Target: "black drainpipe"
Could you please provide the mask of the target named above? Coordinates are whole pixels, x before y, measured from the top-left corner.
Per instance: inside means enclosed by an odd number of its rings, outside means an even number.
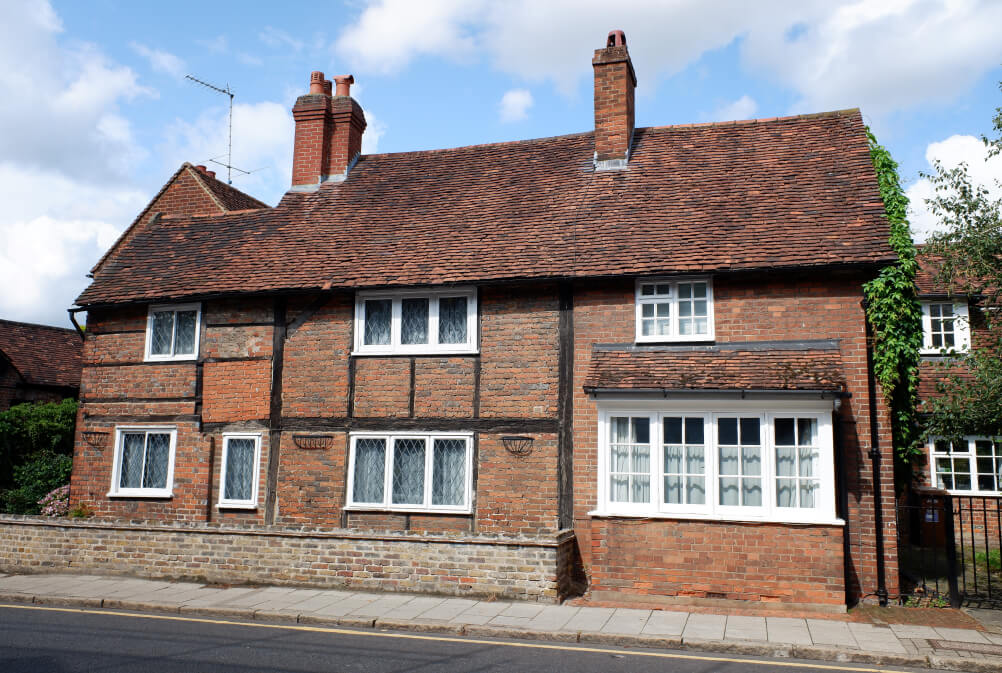
[[[876,381],[873,370],[873,355],[872,351],[873,335],[870,322],[866,317],[866,346],[870,425],[870,445],[869,456],[871,460],[874,504],[874,520],[876,531],[875,539],[878,588],[876,593],[880,605],[885,608],[888,604],[888,594],[886,586],[884,548],[882,501],[880,472],[881,462],[881,454],[879,446],[879,442]],[[867,304],[864,299],[863,306],[865,314]]]

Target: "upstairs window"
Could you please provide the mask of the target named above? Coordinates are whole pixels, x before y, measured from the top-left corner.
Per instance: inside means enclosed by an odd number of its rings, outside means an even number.
[[[146,350],[145,357],[146,361],[192,360],[197,359],[199,343],[200,307],[197,303],[183,305],[153,305],[149,310],[146,334]]]
[[[951,442],[941,439],[934,439],[930,442],[931,462],[936,487],[960,494],[971,495],[1002,495],[1002,437],[991,438],[987,437],[970,436],[956,442]]]
[[[430,291],[413,291],[390,293],[359,293],[356,300],[355,349],[356,354],[423,354],[473,353],[477,351],[476,292],[473,288]]]
[[[636,284],[636,342],[695,341],[705,341],[714,339],[712,282],[707,278],[683,279],[641,279]]]
[[[923,302],[923,345],[921,350],[923,354],[933,355],[944,354],[951,352],[963,353],[968,351],[970,346],[970,336],[968,306],[964,303],[944,302]]]

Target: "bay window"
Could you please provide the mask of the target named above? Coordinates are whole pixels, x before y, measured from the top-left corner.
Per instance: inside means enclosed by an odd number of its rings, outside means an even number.
[[[369,509],[467,513],[471,511],[472,487],[472,435],[461,433],[409,433],[356,433],[351,436],[349,462],[348,507],[355,509]]]
[[[793,406],[788,410],[699,409],[699,403],[680,404],[691,409],[664,411],[648,403],[649,409],[607,406],[600,412],[599,494],[598,515],[688,516],[702,518],[835,523],[834,464],[831,410],[809,405]]]

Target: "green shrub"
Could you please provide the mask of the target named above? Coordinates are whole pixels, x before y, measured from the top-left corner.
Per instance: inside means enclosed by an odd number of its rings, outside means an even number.
[[[15,487],[4,492],[0,498],[0,509],[8,513],[19,514],[38,514],[42,510],[38,501],[55,489],[69,482],[72,465],[72,457],[47,451],[43,451],[32,455],[24,464],[13,467]]]
[[[20,404],[0,413],[0,511],[19,514],[38,514],[41,508],[38,501],[55,489],[69,482],[77,405],[76,400],[68,399],[60,402]]]

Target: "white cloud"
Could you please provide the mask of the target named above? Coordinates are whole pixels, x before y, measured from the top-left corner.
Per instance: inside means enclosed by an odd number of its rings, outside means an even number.
[[[162,50],[151,48],[143,44],[133,41],[129,45],[135,52],[147,60],[154,71],[158,72],[179,78],[185,74],[185,62],[172,53]]]
[[[502,97],[499,107],[500,120],[505,123],[510,122],[522,121],[528,118],[528,111],[534,103],[531,92],[525,89],[513,89],[506,92]]]
[[[637,72],[641,92],[661,77],[679,72],[706,53],[740,40],[742,64],[754,75],[774,80],[796,93],[795,111],[814,111],[860,105],[871,116],[929,101],[945,103],[955,99],[982,75],[1002,61],[1002,41],[997,38],[997,26],[1002,24],[1002,3],[992,0],[806,0],[794,3],[777,0],[704,2],[700,0],[638,0],[628,3],[610,3],[606,0],[516,0],[494,4],[483,0],[438,0],[416,3],[405,0],[372,0],[335,41],[335,52],[356,67],[383,73],[397,72],[422,55],[458,61],[487,58],[497,70],[533,82],[550,81],[568,95],[591,73],[590,55],[611,28],[625,30]]]
[[[994,198],[1002,198],[1002,155],[988,159],[987,149],[981,140],[969,135],[955,135],[941,141],[932,143],[927,147],[926,156],[931,172],[933,163],[938,160],[946,169],[954,168],[963,162],[967,164],[969,174],[973,182],[985,186]],[[909,220],[914,237],[919,241],[924,241],[931,233],[943,230],[936,217],[929,210],[925,201],[935,195],[934,187],[928,179],[922,178],[905,191],[910,201],[909,208]]]
[[[197,40],[196,42],[207,49],[210,53],[226,53],[228,50],[228,38],[222,34],[210,39]]]
[[[291,181],[292,141],[294,134],[294,124],[289,107],[276,102],[238,103],[233,106],[233,146],[232,165],[253,173],[249,176],[233,171],[233,185],[249,194],[270,204],[275,204],[287,190]],[[177,119],[166,129],[164,142],[159,151],[162,161],[161,172],[166,175],[172,173],[185,161],[208,165],[217,172],[217,177],[225,181],[227,169],[209,162],[214,158],[225,164],[227,149],[227,108],[216,108],[208,111],[192,122]]]
[[[290,48],[297,53],[302,50],[304,46],[304,42],[294,37],[285,31],[269,26],[268,26],[259,33],[259,39],[268,46],[274,48]]]
[[[755,100],[747,95],[743,95],[738,99],[717,108],[710,116],[710,121],[727,121],[751,119],[755,114],[757,110],[757,104]]]
[[[87,284],[86,272],[146,203],[148,196],[130,184],[135,165],[147,155],[134,139],[132,128],[120,106],[139,97],[156,96],[156,92],[141,85],[134,71],[110,60],[93,45],[62,42],[60,20],[48,3],[28,0],[4,3],[4,20],[0,25],[0,86],[4,99],[0,111],[0,171],[0,288],[0,317],[67,325],[66,309]]]
[[[264,61],[260,58],[251,54],[244,52],[237,52],[236,58],[241,64],[252,66],[258,66],[263,65]]]

